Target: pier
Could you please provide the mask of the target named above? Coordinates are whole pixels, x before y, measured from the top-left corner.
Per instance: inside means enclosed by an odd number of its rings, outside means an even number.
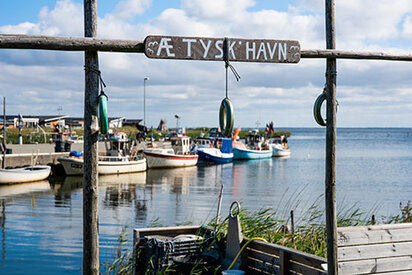
[[[8,144],[7,148],[11,150],[12,154],[5,154],[5,168],[13,168],[26,166],[33,165],[49,165],[52,167],[53,175],[65,175],[60,163],[56,160],[60,157],[69,156],[69,152],[55,152],[55,144],[25,144],[21,145],[15,144]],[[83,152],[83,143],[71,143],[71,150],[79,151]],[[105,146],[104,142],[99,142],[98,149],[99,155],[105,153]],[[136,150],[142,150],[146,145],[145,141],[135,146]],[[167,142],[155,142],[158,147],[167,146]]]

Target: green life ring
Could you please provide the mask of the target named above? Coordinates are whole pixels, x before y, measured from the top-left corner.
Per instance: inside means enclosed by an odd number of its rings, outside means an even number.
[[[314,104],[313,109],[313,114],[316,122],[321,126],[325,126],[327,125],[326,120],[324,120],[321,114],[321,108],[323,103],[326,99],[326,93],[324,92],[318,96]]]
[[[232,133],[234,125],[234,115],[233,106],[229,98],[226,98],[222,100],[219,113],[219,121],[220,127],[222,131],[222,134],[227,137],[230,137]]]
[[[107,106],[108,98],[106,94],[102,91],[99,96],[98,99],[99,105],[98,103],[99,113],[99,122],[100,132],[103,134],[107,134],[108,132],[109,127],[108,124],[108,115]]]

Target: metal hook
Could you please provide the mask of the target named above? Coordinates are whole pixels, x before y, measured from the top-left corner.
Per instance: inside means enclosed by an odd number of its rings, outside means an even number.
[[[241,209],[240,204],[238,201],[233,201],[230,207],[229,212],[230,217],[234,218],[235,217],[239,215]],[[237,206],[237,208],[233,208],[236,204]]]

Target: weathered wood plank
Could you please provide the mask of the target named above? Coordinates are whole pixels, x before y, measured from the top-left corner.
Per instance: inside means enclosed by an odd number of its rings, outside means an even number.
[[[355,245],[368,244],[389,243],[387,242],[393,243],[397,242],[412,241],[412,226],[411,228],[385,229],[378,230],[356,231],[338,231],[338,246],[341,247]]]
[[[247,249],[247,251],[245,251],[247,255],[247,259],[251,258],[253,259],[257,259],[263,262],[270,263],[268,264],[272,265],[280,266],[280,259],[273,255],[260,252],[262,251],[251,249]]]
[[[383,258],[387,257],[408,256],[412,255],[412,242],[401,242],[403,243],[383,244],[379,244],[360,246],[355,246],[345,247],[339,248],[338,253],[338,257],[340,262],[347,261],[367,259]]]
[[[315,269],[311,267],[299,264],[301,263],[291,262],[289,264],[289,268],[286,274],[290,274],[290,271],[294,272],[298,274],[311,275],[326,275],[327,273],[328,272],[319,269]]]
[[[314,50],[301,50],[301,58],[325,58],[348,59],[357,59],[376,60],[399,61],[412,61],[412,55],[408,54],[391,54],[380,52],[372,52],[348,51],[328,49],[316,49]]]
[[[7,49],[30,49],[47,50],[70,51],[83,51],[90,50],[108,52],[119,52],[144,53],[144,45],[143,40],[102,39],[94,38],[72,37],[62,37],[40,36],[30,35],[8,34],[0,34],[0,48]],[[412,55],[408,54],[391,54],[382,52],[352,51],[347,51],[332,49],[309,49],[307,50],[301,50],[301,58],[326,58],[349,59],[381,60],[394,61],[412,61]]]
[[[280,267],[281,271],[280,273],[281,275],[285,275],[289,274],[290,264],[289,258],[290,258],[288,253],[283,250],[281,250],[280,253]]]
[[[326,259],[322,257],[299,251],[293,249],[278,245],[269,243],[265,243],[260,241],[252,241],[247,247],[262,251],[266,253],[275,255],[279,257],[280,255],[280,250],[286,251],[289,255],[291,261],[301,262],[303,264],[317,268],[321,269],[321,264],[326,262]]]
[[[247,267],[255,270],[255,273],[252,274],[260,274],[264,273],[269,274],[274,274],[279,275],[280,273],[280,268],[277,266],[271,265],[258,259],[250,258],[248,258]]]
[[[327,114],[326,139],[325,174],[325,207],[327,242],[327,251],[328,273],[332,275],[338,274],[338,260],[337,237],[337,225],[336,202],[336,137],[337,133],[336,114],[336,86],[337,72],[336,58],[331,57],[326,60],[326,84]],[[326,49],[336,49],[335,16],[335,0],[325,0],[325,16],[326,38]]]
[[[244,271],[245,271],[245,274],[247,275],[264,274],[276,274],[276,275],[279,273],[269,273],[271,272],[264,271],[254,266],[247,266]]]
[[[98,176],[97,172],[98,142],[99,133],[96,127],[98,125],[97,116],[97,112],[99,85],[99,76],[91,70],[99,70],[98,55],[97,51],[85,51],[85,85],[84,108],[84,165],[83,188],[83,274],[88,274],[95,275],[99,274],[99,238],[98,215]],[[86,37],[97,37],[97,4],[96,0],[84,0],[84,32]]]
[[[102,39],[90,37],[58,37],[44,36],[22,35],[14,35],[0,34],[0,48],[17,49],[30,49],[47,50],[70,51],[92,51],[115,52],[127,52],[144,53],[144,46],[143,41],[137,40]]]
[[[343,262],[339,263],[339,274],[365,274],[385,272],[394,271],[405,271],[409,270],[412,275],[412,255],[409,256],[374,259],[365,260],[350,262]]]
[[[205,60],[224,61],[226,58],[231,61],[246,62],[260,62],[283,63],[298,63],[300,59],[300,45],[298,41],[284,40],[252,39],[228,38],[194,37],[166,36],[147,36],[144,41],[145,47],[145,55],[149,58],[176,59],[191,60]],[[227,56],[223,51],[227,44]]]
[[[389,272],[381,273],[379,274],[388,275],[411,275],[411,271],[396,271],[394,272]]]
[[[193,234],[197,232],[200,228],[200,226],[181,226],[177,227],[167,227],[147,228],[135,228],[134,230],[138,235],[139,238],[146,236],[153,235],[173,235],[175,236],[181,234]]]
[[[338,232],[343,232],[362,231],[382,230],[393,229],[399,229],[412,228],[412,223],[402,223],[398,224],[387,224],[377,225],[359,226],[339,227],[338,228]]]

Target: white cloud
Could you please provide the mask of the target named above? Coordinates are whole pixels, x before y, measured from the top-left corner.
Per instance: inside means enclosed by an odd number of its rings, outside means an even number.
[[[149,34],[280,39],[295,39],[300,41],[303,49],[324,48],[324,0],[298,1],[289,5],[288,11],[277,11],[275,3],[273,9],[250,11],[257,1],[246,0],[236,1],[221,1],[183,0],[181,8],[167,9],[143,23],[135,24],[134,17],[143,15],[156,3],[149,0],[127,0],[119,2],[113,11],[99,18],[98,35],[102,37],[143,40]],[[119,115],[136,118],[142,116],[143,96],[143,77],[150,76],[147,88],[147,107],[149,124],[156,125],[161,117],[173,121],[173,113],[179,113],[186,124],[192,126],[200,125],[215,126],[218,121],[218,109],[224,94],[224,64],[215,62],[159,60],[147,59],[143,54],[100,53],[100,65],[103,77],[108,87],[110,112],[114,117]],[[323,89],[325,60],[302,60],[298,65],[233,63],[243,79],[237,83],[230,74],[229,93],[234,105],[236,114],[236,124],[251,126],[258,120],[274,120],[278,126],[316,126],[312,116],[312,105],[316,97]],[[12,97],[10,111],[18,114],[23,108],[32,112],[45,113],[61,104],[70,115],[83,115],[83,53],[62,53],[39,51],[2,51],[0,58],[2,69],[0,93],[7,95],[12,90],[15,94],[30,99],[27,103]],[[412,92],[409,88],[412,84],[408,79],[411,72],[408,63],[338,60],[338,96],[342,106],[338,116],[346,116],[339,121],[341,126],[354,126],[358,125],[383,126],[399,124],[411,125],[411,106],[407,104]],[[337,43],[339,49],[354,49],[406,53],[410,53],[410,46],[402,47],[399,38],[410,39],[412,33],[411,2],[404,0],[383,1],[361,1],[349,0],[336,2]],[[83,21],[82,6],[72,0],[59,0],[53,9],[43,8],[39,13],[38,22],[25,22],[15,25],[0,26],[0,32],[55,35],[83,35]],[[385,105],[389,105],[407,118],[400,121],[398,115],[386,116],[384,120],[374,120],[372,115],[384,111]],[[357,113],[364,115],[366,109],[369,113],[362,122],[355,118]],[[28,102],[38,102],[37,108],[32,108]],[[69,101],[69,97],[74,97],[75,104]],[[368,102],[368,107],[361,108]]]
[[[134,16],[137,15],[141,15],[150,5],[152,1],[150,0],[127,0],[123,1],[120,1],[115,8],[115,9],[111,15],[113,18],[117,18],[119,20],[124,20],[129,19]]]

